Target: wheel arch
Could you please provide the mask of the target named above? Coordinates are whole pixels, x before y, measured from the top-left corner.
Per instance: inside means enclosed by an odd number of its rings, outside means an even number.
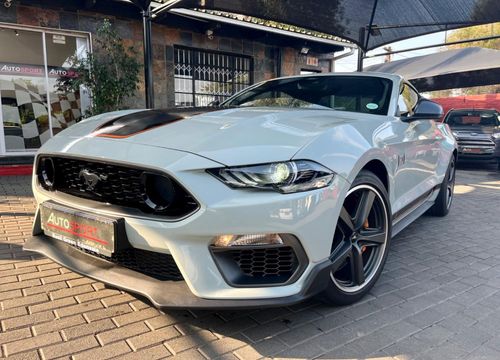
[[[384,185],[387,192],[388,194],[389,192],[389,174],[387,169],[385,165],[382,161],[377,159],[373,159],[366,163],[361,169],[362,170],[367,170],[375,174],[381,181]]]

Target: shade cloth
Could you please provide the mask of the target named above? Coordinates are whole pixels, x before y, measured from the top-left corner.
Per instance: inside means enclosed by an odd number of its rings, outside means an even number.
[[[500,83],[500,50],[488,49],[477,47],[466,48],[437,52],[432,54],[421,56],[385,63],[373,65],[363,69],[366,71],[373,71],[398,74],[403,76],[410,81],[421,91],[438,90],[465,87],[496,84]]]
[[[370,50],[392,42],[429,33],[478,24],[500,21],[500,0],[494,0],[181,0],[175,2],[174,7],[211,9],[247,15],[289,24],[341,37],[356,43],[364,50]],[[362,30],[370,27],[371,31]]]

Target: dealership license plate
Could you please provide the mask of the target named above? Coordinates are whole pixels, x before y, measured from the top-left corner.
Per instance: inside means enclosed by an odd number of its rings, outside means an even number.
[[[69,208],[50,202],[46,202],[40,205],[41,226],[44,233],[48,236],[65,242],[71,245],[97,253],[106,256],[110,256],[116,251],[118,229],[121,219],[116,219],[99,216],[74,209]]]
[[[461,150],[465,153],[482,153],[484,152],[483,149],[477,148],[463,148],[463,150]]]

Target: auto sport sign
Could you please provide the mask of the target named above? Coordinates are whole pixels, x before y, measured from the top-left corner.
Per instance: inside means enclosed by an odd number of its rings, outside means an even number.
[[[45,70],[44,66],[40,65],[25,64],[5,63],[0,63],[0,74],[12,75],[33,76],[41,77],[45,76]],[[56,78],[61,77],[77,77],[77,73],[73,69],[69,69],[61,67],[48,66],[48,76]]]

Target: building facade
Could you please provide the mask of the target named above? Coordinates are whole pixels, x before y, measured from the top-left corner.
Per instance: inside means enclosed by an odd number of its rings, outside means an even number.
[[[57,87],[57,80],[60,75],[71,76],[71,57],[83,57],[92,50],[92,39],[105,18],[110,19],[126,46],[136,46],[142,56],[143,32],[139,11],[132,6],[113,1],[84,3],[68,1],[14,1],[0,5],[0,96],[1,100],[0,125],[0,157],[31,155],[46,141],[63,129],[79,121],[90,100],[84,89],[75,93],[60,92]],[[210,14],[191,15],[169,13],[154,20],[152,39],[155,108],[205,106],[215,100],[222,100],[256,82],[275,77],[311,72],[329,72],[331,56],[344,48],[339,41],[297,32],[288,34],[274,28],[237,18]],[[144,108],[144,85],[142,81],[134,97],[129,98],[124,106],[128,108]]]

